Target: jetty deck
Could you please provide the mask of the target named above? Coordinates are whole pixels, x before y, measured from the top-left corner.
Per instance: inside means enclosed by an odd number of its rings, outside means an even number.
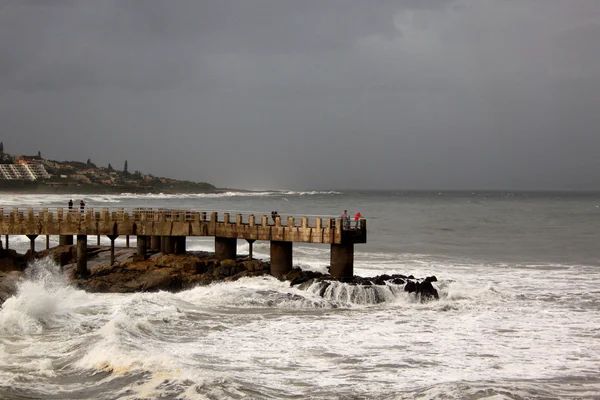
[[[59,235],[59,245],[73,245],[73,235],[77,236],[78,270],[84,276],[87,272],[87,260],[86,256],[88,236],[106,235],[111,241],[111,249],[114,254],[114,241],[119,236],[133,236],[137,237],[138,257],[146,258],[148,250],[179,254],[186,253],[186,237],[215,237],[215,257],[222,259],[236,259],[237,239],[247,240],[250,245],[250,258],[254,240],[270,241],[271,273],[277,277],[292,270],[293,242],[331,244],[331,275],[336,278],[347,278],[353,275],[354,244],[367,242],[366,220],[362,217],[357,223],[344,221],[340,218],[313,216],[272,216],[241,213],[176,209],[126,208],[109,208],[80,210],[63,208],[0,208],[0,235],[5,235],[5,244],[8,249],[10,235],[27,235],[31,242],[31,252],[35,252],[35,239],[40,235],[46,235],[46,247],[49,247],[49,235]]]

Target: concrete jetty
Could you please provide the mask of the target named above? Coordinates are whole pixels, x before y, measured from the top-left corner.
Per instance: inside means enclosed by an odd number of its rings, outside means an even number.
[[[237,239],[247,240],[252,258],[252,244],[257,240],[270,241],[271,275],[282,276],[293,268],[293,242],[330,244],[330,275],[338,279],[353,277],[354,243],[366,243],[367,236],[366,221],[363,217],[357,223],[345,224],[341,218],[303,217],[287,216],[284,220],[278,215],[273,218],[263,214],[258,219],[252,214],[198,211],[193,210],[136,208],[132,209],[117,208],[87,209],[84,213],[76,209],[50,208],[5,209],[0,207],[0,235],[5,235],[5,245],[8,249],[10,235],[26,235],[30,240],[30,251],[35,253],[35,240],[38,235],[46,235],[46,248],[49,248],[49,235],[59,235],[59,245],[74,245],[72,237],[76,236],[77,250],[77,272],[83,276],[88,273],[86,256],[88,236],[107,236],[111,243],[111,264],[114,263],[114,247],[116,237],[124,235],[129,246],[129,236],[137,236],[137,256],[145,260],[148,251],[160,251],[166,254],[182,254],[186,252],[186,237],[191,236],[215,237],[215,257],[222,260],[237,258]]]

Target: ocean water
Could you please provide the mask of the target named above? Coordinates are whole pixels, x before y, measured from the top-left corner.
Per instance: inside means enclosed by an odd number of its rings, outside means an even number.
[[[280,215],[339,216],[345,208],[352,215],[358,211],[367,219],[368,243],[355,246],[355,273],[364,276],[398,273],[420,277],[436,275],[440,300],[423,302],[397,287],[354,287],[335,283],[321,298],[316,287],[301,289],[267,276],[199,287],[178,293],[91,294],[70,287],[56,265],[46,259],[31,264],[17,294],[0,307],[0,399],[402,399],[406,398],[441,399],[600,399],[600,193],[363,192],[357,191],[270,192],[185,195],[95,195],[82,197],[89,207],[166,207],[267,214],[276,209]],[[2,195],[0,204],[6,208],[66,206],[70,197],[78,203],[78,195]],[[329,246],[294,244],[294,265],[325,272],[329,256]],[[212,239],[188,238],[189,250],[213,250]],[[255,242],[254,257],[268,259],[269,243]],[[29,246],[25,237],[10,236],[10,246],[24,252]],[[248,252],[246,242],[238,241],[238,254]],[[46,240],[40,237],[36,248],[43,248]]]

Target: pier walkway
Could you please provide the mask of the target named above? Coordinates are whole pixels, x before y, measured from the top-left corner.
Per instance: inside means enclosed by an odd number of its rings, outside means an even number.
[[[198,211],[193,210],[136,208],[132,209],[117,208],[87,209],[84,213],[77,209],[51,208],[34,209],[0,208],[0,235],[5,235],[5,245],[8,249],[10,235],[26,235],[30,240],[30,251],[35,253],[35,239],[40,235],[46,235],[46,248],[49,248],[49,235],[59,235],[59,245],[73,245],[73,235],[77,236],[77,272],[82,275],[87,275],[87,242],[90,235],[97,236],[99,244],[100,235],[105,235],[111,240],[111,264],[114,263],[114,240],[121,235],[125,235],[129,244],[129,236],[137,236],[137,256],[146,259],[148,250],[181,255],[186,252],[186,237],[193,236],[215,237],[215,257],[222,260],[236,258],[237,238],[248,241],[252,259],[252,245],[257,240],[270,241],[271,275],[280,276],[292,270],[293,242],[330,244],[331,272],[333,278],[349,278],[353,276],[354,243],[366,243],[366,220],[361,218],[356,225],[353,220],[349,226],[340,218],[307,216],[286,216],[285,220],[278,215],[274,219],[270,216],[239,213]]]

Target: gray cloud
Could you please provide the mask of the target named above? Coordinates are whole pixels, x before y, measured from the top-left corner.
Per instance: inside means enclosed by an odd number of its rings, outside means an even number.
[[[445,0],[367,2],[356,0],[300,1],[19,1],[4,1],[0,7],[0,111],[4,145],[9,152],[42,153],[49,158],[86,160],[118,166],[127,158],[132,169],[193,180],[207,180],[219,186],[255,188],[439,188],[600,189],[600,157],[595,153],[599,143],[600,57],[600,5],[596,0],[558,1],[536,0],[514,1]]]

